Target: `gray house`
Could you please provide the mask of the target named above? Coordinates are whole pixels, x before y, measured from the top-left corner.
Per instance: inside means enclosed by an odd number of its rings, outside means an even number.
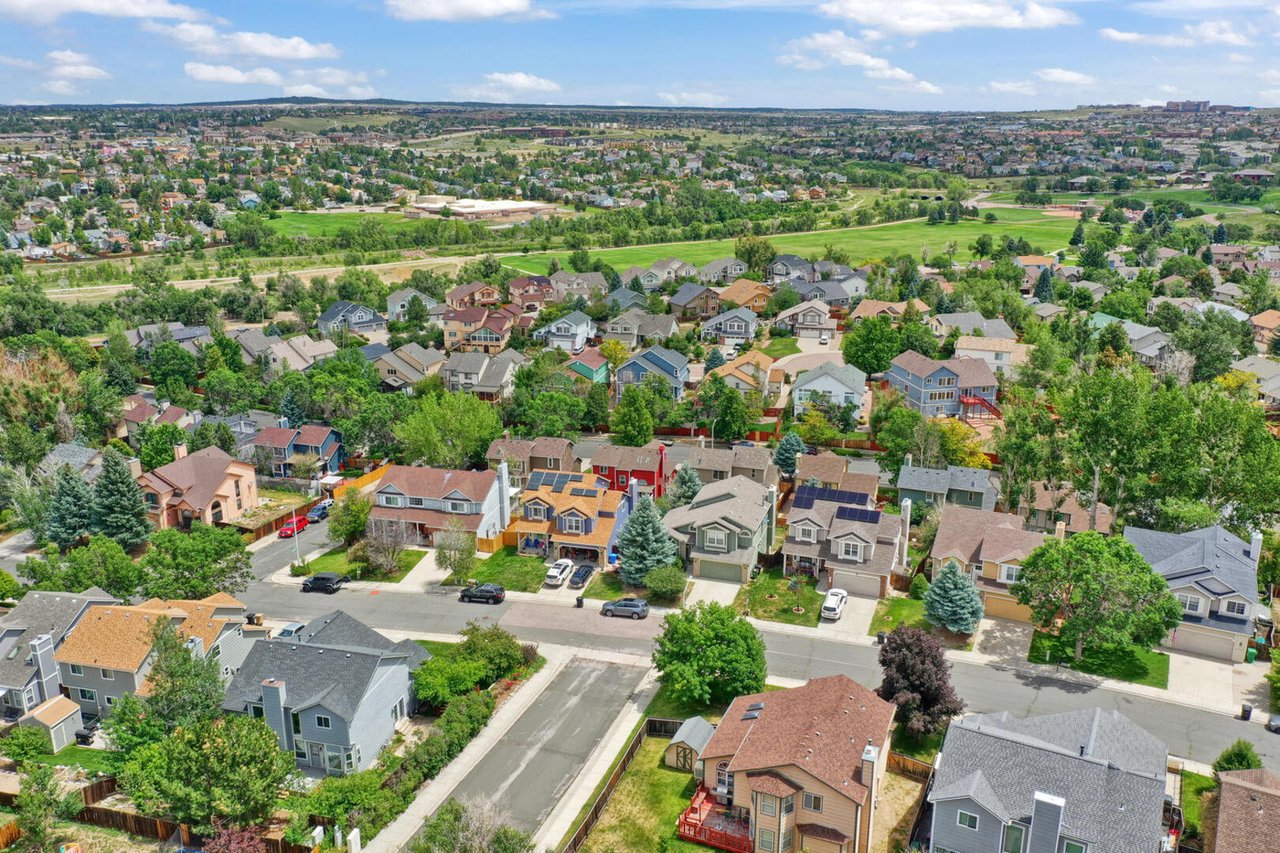
[[[797,420],[803,416],[809,405],[841,407],[852,404],[854,420],[861,419],[863,400],[866,394],[866,378],[864,373],[855,366],[828,362],[803,372],[796,378],[791,391],[793,414]]]
[[[276,735],[281,749],[294,753],[299,766],[337,775],[367,769],[394,735],[397,724],[417,707],[410,674],[431,655],[411,640],[393,642],[342,611],[333,611],[310,622],[298,635],[287,640],[261,640],[254,644],[227,691],[224,709],[263,719]]]
[[[706,484],[690,504],[672,509],[663,517],[663,523],[670,535],[679,543],[681,555],[689,565],[693,576],[747,583],[761,553],[772,549],[775,539],[777,488],[767,487],[742,475]]]
[[[703,323],[701,330],[702,340],[713,340],[722,345],[733,346],[754,339],[759,323],[759,317],[748,308],[739,307],[721,313]]]
[[[387,300],[387,319],[393,321],[407,321],[410,304],[415,297],[420,300],[423,306],[428,310],[437,305],[437,300],[413,288],[403,288],[388,295]]]
[[[910,498],[915,505],[941,506],[947,503],[993,511],[999,498],[999,480],[991,470],[949,465],[944,469],[927,468],[914,466],[908,454],[899,473],[897,482],[900,498]]]
[[[344,300],[339,300],[327,308],[317,320],[317,327],[322,335],[326,337],[344,331],[360,333],[382,330],[386,328],[386,320],[374,309]]]
[[[534,331],[532,337],[543,342],[548,346],[571,352],[578,352],[585,348],[587,342],[594,338],[597,332],[596,326],[592,318],[582,311],[574,310],[553,322]]]
[[[0,619],[0,700],[6,720],[23,715],[50,699],[60,695],[61,677],[53,654],[93,604],[116,604],[116,599],[99,589],[91,588],[80,594],[36,591],[27,593],[14,608]]]
[[[680,327],[675,317],[669,314],[655,315],[639,307],[631,307],[610,321],[604,339],[619,341],[630,349],[634,349],[650,341],[659,342],[678,333]],[[624,290],[615,292],[622,295]]]
[[[937,761],[933,787],[927,797],[933,808],[930,850],[936,853],[1133,853],[1161,850],[1167,755],[1167,746],[1119,713],[1095,708],[1017,720],[1005,712],[967,716],[951,723]]]

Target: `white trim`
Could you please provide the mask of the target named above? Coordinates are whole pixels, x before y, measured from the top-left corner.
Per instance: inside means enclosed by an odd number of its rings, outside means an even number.
[[[957,816],[956,820],[958,826],[975,831],[978,831],[980,823],[979,815],[973,813],[967,812],[961,809],[957,809]],[[967,824],[962,818],[972,818],[972,825]]]

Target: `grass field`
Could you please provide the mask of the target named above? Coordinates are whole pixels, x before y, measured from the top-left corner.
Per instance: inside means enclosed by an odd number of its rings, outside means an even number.
[[[1169,656],[1163,653],[1135,646],[1121,646],[1102,649],[1086,650],[1081,662],[1075,663],[1073,646],[1056,636],[1037,631],[1034,635],[1028,655],[1028,661],[1035,663],[1056,663],[1079,672],[1161,688],[1168,688]]]
[[[675,838],[675,825],[697,788],[697,782],[689,771],[667,767],[663,762],[664,749],[671,743],[668,738],[650,737],[643,742],[621,779],[599,821],[591,832],[583,849],[592,853],[647,853],[654,850],[664,850],[670,853],[696,853],[708,848]]]
[[[1160,198],[1181,201],[1202,209],[1207,213],[1247,212],[1270,204],[1275,205],[1280,204],[1280,188],[1267,191],[1259,202],[1246,205],[1235,205],[1216,202],[1211,199],[1207,190],[1199,189],[1176,188],[1172,189],[1142,189],[1118,193],[1110,192],[1093,194],[1085,193],[1052,193],[1053,203],[1058,204],[1070,204],[1094,198],[1099,204],[1104,204],[1110,199],[1121,196],[1137,198],[1149,203]],[[1017,191],[1005,191],[991,194],[986,200],[997,203],[1016,203]]]
[[[73,767],[78,766],[88,771],[107,774],[113,771],[112,758],[112,753],[106,750],[98,749],[92,749],[72,744],[65,747],[56,755],[45,754],[34,756],[31,760],[38,763],[56,766]]]
[[[1184,770],[1182,774],[1182,795],[1181,806],[1183,810],[1185,826],[1188,834],[1198,835],[1201,827],[1202,796],[1216,787],[1216,781],[1211,777]]]
[[[370,572],[369,568],[361,563],[353,563],[348,560],[347,549],[343,546],[339,546],[312,560],[306,564],[307,574],[312,575],[323,572],[332,572],[344,575],[349,575],[354,579],[393,583],[401,581],[425,555],[425,551],[413,549],[405,549],[397,558],[397,571],[388,575],[381,575]]]
[[[497,583],[509,591],[536,592],[542,588],[547,570],[546,562],[539,558],[519,555],[515,548],[505,548],[487,558],[478,560],[469,577],[476,579],[480,583]],[[460,583],[467,578],[450,578],[445,583]]]
[[[803,613],[792,612],[797,603],[797,593],[789,589],[790,578],[784,578],[781,569],[765,570],[754,580],[740,590],[734,604],[734,609],[740,612],[746,608],[754,618],[803,626],[816,626],[820,619],[820,610],[824,597],[811,580],[799,576],[798,604],[803,609]]]
[[[1074,218],[1049,215],[1034,209],[1009,208],[992,210],[999,221],[992,223],[968,220],[952,225],[929,225],[920,220],[865,227],[820,231],[768,237],[779,253],[794,253],[805,257],[822,254],[828,244],[848,251],[854,263],[905,253],[919,257],[923,247],[931,254],[942,254],[950,241],[956,244],[958,262],[972,258],[969,246],[980,234],[1021,236],[1043,251],[1055,251],[1067,245],[1076,223]],[[704,264],[712,260],[733,255],[734,240],[673,243],[591,251],[591,255],[621,271],[633,265],[648,266],[660,258],[676,256],[692,264]],[[546,274],[553,257],[567,268],[568,252],[550,252],[504,258],[507,265],[528,273]]]
[[[399,214],[350,212],[346,213],[314,213],[282,212],[278,218],[266,220],[267,225],[277,232],[289,236],[321,237],[335,235],[340,229],[356,227],[363,220],[374,219],[390,229],[398,230],[410,227],[415,223]]]
[[[928,632],[932,630],[932,626],[924,616],[924,601],[899,597],[890,597],[878,602],[867,634],[874,636],[880,631],[890,632],[903,624]]]
[[[364,114],[354,113],[328,116],[281,116],[263,123],[262,127],[299,132],[317,132],[328,129],[349,126],[382,127],[402,118],[410,117],[406,114],[392,113],[376,113]]]
[[[773,359],[777,359],[800,352],[800,345],[795,337],[772,338],[767,345],[761,348],[761,352]]]

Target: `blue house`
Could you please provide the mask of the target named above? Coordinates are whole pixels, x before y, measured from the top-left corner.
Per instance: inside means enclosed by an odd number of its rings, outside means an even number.
[[[740,343],[754,339],[759,323],[759,317],[748,308],[738,307],[724,312],[703,323],[701,331],[702,340],[713,340],[723,345],[735,346]]]
[[[928,417],[956,417],[961,415],[1000,416],[996,404],[997,381],[990,367],[983,360],[970,358],[954,358],[944,361],[929,358],[909,349],[895,358],[885,376],[888,383],[902,395],[907,405]]]
[[[319,461],[318,476],[338,473],[345,456],[345,450],[340,432],[330,426],[309,424],[299,428],[287,427],[272,427],[261,430],[252,442],[254,448],[265,447],[272,455],[272,476],[291,477],[293,466],[300,456],[315,456]]]
[[[689,363],[685,356],[664,347],[655,345],[640,352],[628,359],[616,372],[619,396],[626,385],[643,383],[649,374],[660,376],[670,386],[673,397],[678,400],[682,398],[685,385],[689,378]]]
[[[609,479],[590,472],[572,472],[556,470],[533,470],[520,498],[521,510],[507,530],[518,534],[518,552],[525,554],[590,562],[599,566],[606,565],[616,554],[616,542],[638,497],[638,481],[633,481],[627,491],[609,490]]]

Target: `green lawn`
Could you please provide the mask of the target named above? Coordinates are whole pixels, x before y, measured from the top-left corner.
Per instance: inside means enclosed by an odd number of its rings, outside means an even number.
[[[1056,636],[1037,631],[1034,635],[1028,656],[1029,661],[1035,663],[1057,663],[1080,672],[1161,688],[1168,688],[1169,658],[1165,653],[1133,646],[1120,646],[1103,649],[1087,650],[1079,663],[1074,662],[1074,649],[1072,645]]]
[[[797,339],[793,337],[781,337],[779,338],[771,338],[768,344],[760,349],[761,352],[773,359],[777,359],[800,352],[800,346]]]
[[[583,592],[583,596],[588,599],[610,600],[630,595],[643,595],[645,590],[627,589],[615,572],[609,572],[597,571]]]
[[[945,734],[945,730],[918,738],[901,731],[900,724],[895,724],[892,739],[892,751],[899,753],[918,760],[931,763],[941,747]]]
[[[734,603],[734,609],[740,611],[745,607],[752,617],[765,620],[812,627],[818,625],[823,594],[818,591],[813,580],[800,576],[796,576],[799,582],[799,606],[803,608],[804,613],[796,613],[791,609],[797,604],[797,594],[788,588],[791,578],[784,578],[781,569],[772,569],[761,572],[755,579],[740,590]]]
[[[670,741],[666,738],[648,737],[642,744],[622,777],[600,819],[581,849],[587,853],[651,853],[655,850],[664,850],[670,853],[703,853],[707,848],[677,839],[675,835],[675,825],[680,814],[686,809],[698,785],[689,771],[667,767],[663,762],[663,754]]]
[[[406,549],[400,554],[397,563],[398,567],[395,573],[381,575],[371,572],[368,566],[362,563],[352,563],[348,559],[346,546],[339,546],[306,563],[306,574],[313,575],[322,572],[331,572],[348,575],[355,579],[394,583],[402,580],[426,554],[424,550]]]
[[[65,747],[56,755],[39,755],[32,758],[34,762],[48,765],[69,767],[78,766],[88,771],[106,774],[113,772],[112,759],[112,752],[105,750],[87,748],[72,744]]]
[[[1216,786],[1216,782],[1212,777],[1184,770],[1182,774],[1182,799],[1181,803],[1187,835],[1199,835],[1202,802],[1201,798],[1204,793],[1213,790]]]
[[[496,583],[511,591],[536,592],[542,588],[547,570],[545,562],[541,558],[518,555],[515,548],[508,547],[493,554],[488,558],[478,560],[468,576],[482,583]],[[447,583],[462,584],[468,578],[449,578]]]
[[[890,632],[902,624],[930,632],[933,626],[925,618],[923,601],[902,597],[893,597],[879,600],[868,633],[873,637],[880,631]]]
[[[277,218],[265,220],[266,224],[278,233],[289,236],[324,237],[336,235],[341,229],[355,229],[362,221],[371,220],[379,222],[391,230],[404,230],[413,226],[417,220],[410,220],[397,213],[362,213],[358,212],[338,213],[312,213],[284,212]]]
[[[944,252],[951,241],[957,245],[956,261],[964,261],[973,258],[968,246],[982,233],[1026,238],[1033,246],[1048,252],[1066,247],[1076,224],[1075,218],[1048,215],[1037,209],[997,208],[989,211],[998,216],[995,223],[967,220],[954,224],[930,225],[920,220],[873,226],[818,231],[801,234],[768,237],[779,253],[794,253],[802,256],[821,255],[828,244],[848,251],[854,263],[907,253],[918,257],[923,246],[932,254]],[[733,254],[734,240],[686,242],[590,251],[591,255],[620,270],[635,265],[648,266],[660,258],[675,256],[695,265]],[[553,257],[566,267],[569,253],[564,251],[506,257],[503,263],[529,273],[546,274]]]
[[[457,646],[457,641],[446,641],[424,640],[420,639],[414,641],[435,656],[444,655],[446,656],[453,653]]]

